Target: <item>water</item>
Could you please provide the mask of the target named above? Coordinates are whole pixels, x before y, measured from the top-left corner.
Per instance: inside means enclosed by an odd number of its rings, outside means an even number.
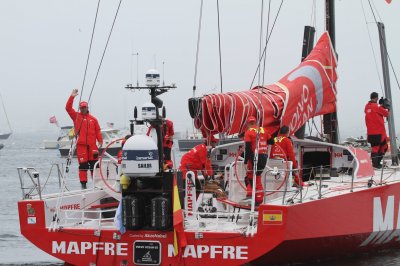
[[[36,168],[41,174],[41,180],[45,180],[52,163],[65,163],[65,158],[60,158],[58,150],[44,150],[40,148],[43,139],[51,139],[56,138],[56,134],[46,133],[39,133],[35,134],[14,134],[9,140],[1,142],[6,145],[0,152],[0,179],[2,183],[0,187],[0,195],[4,195],[0,202],[0,208],[1,212],[0,219],[0,265],[62,265],[62,262],[37,248],[23,237],[20,233],[17,206],[17,202],[22,198],[19,180],[16,168],[24,166],[31,166]],[[340,258],[335,260],[303,264],[299,265],[327,265],[331,266],[338,265],[354,266],[379,265],[400,265],[400,250],[387,250],[372,253]],[[72,167],[67,184],[70,189],[74,189],[79,188],[79,183],[77,175],[77,162],[73,160]],[[53,179],[48,186],[55,188],[57,187],[57,180]]]

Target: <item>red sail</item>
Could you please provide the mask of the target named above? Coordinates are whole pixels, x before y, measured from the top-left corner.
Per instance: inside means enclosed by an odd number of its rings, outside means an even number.
[[[336,71],[337,61],[328,33],[325,32],[307,58],[295,69],[274,84],[263,87],[256,87],[248,91],[206,95],[202,98],[201,103],[194,117],[196,127],[204,133],[209,132],[213,134],[220,133],[234,134],[244,132],[246,119],[250,116],[257,116],[257,111],[260,111],[260,125],[275,130],[283,125],[287,125],[292,133],[305,124],[307,120],[315,116],[333,112],[336,108],[336,84],[337,76]]]

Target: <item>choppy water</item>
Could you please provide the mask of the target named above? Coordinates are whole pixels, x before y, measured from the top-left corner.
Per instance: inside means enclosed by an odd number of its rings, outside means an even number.
[[[0,193],[3,197],[0,201],[0,265],[62,265],[62,262],[42,251],[29,242],[20,234],[17,207],[17,203],[22,197],[19,180],[17,172],[17,167],[29,166],[34,167],[41,173],[41,180],[45,180],[50,169],[52,163],[65,163],[65,158],[60,158],[58,150],[46,150],[40,149],[43,139],[51,139],[56,138],[56,134],[44,133],[36,134],[14,134],[8,141],[1,141],[6,145],[0,152]],[[344,265],[348,266],[385,265],[400,265],[400,250],[388,250],[384,251],[378,251],[373,253],[341,258],[334,260],[311,263],[305,265]],[[73,161],[71,172],[67,181],[67,186],[72,189],[80,187],[77,176],[77,163]],[[50,182],[50,187],[57,188],[57,180],[53,178]]]

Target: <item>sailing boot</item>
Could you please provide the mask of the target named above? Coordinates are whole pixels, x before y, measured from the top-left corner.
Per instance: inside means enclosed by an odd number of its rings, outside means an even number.
[[[87,182],[87,170],[79,170],[79,178],[80,182]]]
[[[371,153],[372,166],[375,168],[376,168],[380,169],[381,167],[379,159],[379,154],[377,153]]]
[[[383,159],[384,153],[378,153],[378,158],[377,156],[378,160],[377,158],[377,163],[379,167],[377,168],[382,168],[383,167],[383,163],[382,165],[381,163]]]
[[[302,180],[297,173],[294,174],[294,178],[293,182],[294,180],[292,187],[303,187],[304,185],[304,184]]]
[[[242,199],[239,203],[239,204],[244,205],[249,205],[251,204],[252,192],[252,180],[249,180],[247,176],[245,179],[246,191],[246,197]]]
[[[257,206],[263,202],[264,196],[264,189],[261,180],[261,176],[256,176],[256,191],[255,202]]]
[[[82,190],[87,189],[87,182],[81,182],[81,188]]]

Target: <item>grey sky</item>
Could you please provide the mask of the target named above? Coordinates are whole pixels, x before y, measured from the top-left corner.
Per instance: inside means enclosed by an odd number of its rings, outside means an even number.
[[[65,103],[73,88],[81,89],[83,75],[97,1],[93,0],[81,1],[77,0],[59,1],[49,0],[31,1],[1,0],[0,5],[0,91],[5,99],[9,117],[15,131],[56,130],[47,120],[54,114],[62,125],[72,124],[64,108]],[[200,1],[170,0],[151,0],[143,1],[123,0],[114,30],[90,104],[90,110],[99,120],[102,125],[110,121],[115,122],[117,127],[123,127],[135,107],[149,100],[145,92],[132,93],[123,89],[126,84],[136,81],[136,56],[130,55],[139,51],[139,79],[142,85],[145,70],[154,67],[155,60],[160,73],[165,60],[166,83],[175,82],[179,88],[162,97],[167,108],[167,115],[175,122],[176,130],[183,131],[191,128],[191,121],[187,109],[187,100],[192,94],[198,18]],[[363,15],[360,1],[336,1],[337,51],[339,55],[338,107],[341,135],[365,134],[363,109],[371,91],[375,90],[382,94]],[[260,0],[220,0],[224,91],[236,91],[248,89],[256,67],[259,48]],[[267,52],[266,84],[273,83],[297,66],[300,60],[303,28],[311,23],[312,5],[313,1],[285,0]],[[196,96],[219,91],[219,71],[216,8],[216,1],[205,0],[197,88]],[[118,2],[117,0],[108,0],[101,3],[83,99],[88,97]],[[396,1],[389,5],[383,0],[373,0],[385,25],[389,52],[397,74],[400,75],[400,28],[399,17],[400,3]],[[317,1],[317,37],[324,31],[323,1]],[[369,24],[372,39],[380,68],[379,46],[376,25]],[[391,76],[395,116],[400,110],[398,101],[400,94],[393,76]],[[275,16],[280,1],[273,0],[271,19]],[[373,21],[367,1],[363,1],[369,21]],[[6,126],[1,110],[0,131]],[[396,119],[396,127],[400,128],[400,119]]]

